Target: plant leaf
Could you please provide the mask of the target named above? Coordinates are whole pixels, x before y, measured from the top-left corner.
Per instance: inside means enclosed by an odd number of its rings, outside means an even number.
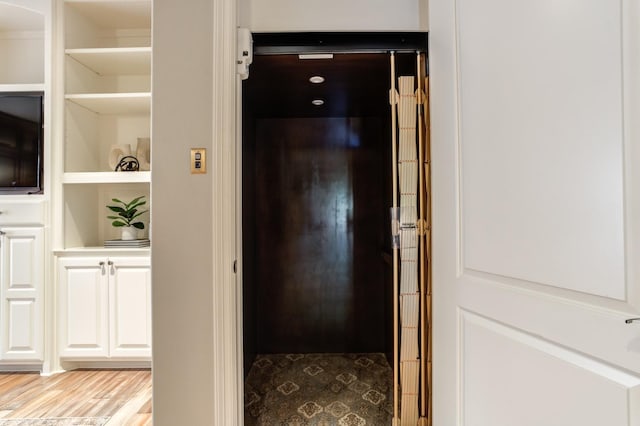
[[[123,222],[119,221],[114,221],[113,223],[112,221],[112,226],[116,227],[120,227],[127,226],[127,224]]]
[[[130,221],[137,211],[137,209],[132,209],[134,210],[127,210],[126,212],[126,216]]]
[[[147,212],[147,210],[143,210],[145,211],[136,212],[138,213],[136,214],[131,217],[130,216],[130,220],[132,220],[141,215]]]
[[[132,209],[132,205],[136,203],[145,197],[143,196],[141,196],[134,199],[127,204],[126,203],[126,208],[130,209],[131,207]]]
[[[112,211],[118,213],[124,213],[126,212],[122,207],[116,206],[106,206]]]
[[[127,207],[127,209],[133,209],[146,204],[145,200],[140,202],[136,203],[133,205]]]
[[[138,229],[144,229],[144,223],[142,222],[136,222],[131,224],[132,226]]]

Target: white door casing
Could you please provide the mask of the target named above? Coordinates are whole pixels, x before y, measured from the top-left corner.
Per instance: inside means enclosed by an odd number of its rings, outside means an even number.
[[[430,0],[430,64],[432,143],[434,318],[434,425],[638,425],[640,421],[640,323],[625,324],[625,318],[640,316],[640,86],[640,4],[634,0],[537,1],[511,0]]]

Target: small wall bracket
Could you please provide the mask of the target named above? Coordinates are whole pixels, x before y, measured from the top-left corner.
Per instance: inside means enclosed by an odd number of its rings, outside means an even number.
[[[253,42],[250,30],[246,28],[237,28],[237,56],[236,60],[237,68],[237,72],[243,80],[247,79],[249,76],[249,66],[252,62],[253,56]]]

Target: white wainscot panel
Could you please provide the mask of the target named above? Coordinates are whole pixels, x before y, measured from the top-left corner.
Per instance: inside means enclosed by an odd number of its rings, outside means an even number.
[[[91,270],[87,271],[80,270],[74,271],[70,275],[68,287],[67,303],[68,309],[67,328],[68,342],[69,346],[84,347],[97,347],[103,339],[104,329],[102,317],[104,308],[100,304],[103,298],[100,279],[96,279],[96,272]]]
[[[114,350],[145,347],[150,349],[151,334],[149,317],[150,319],[150,272],[149,267],[137,268],[119,268],[117,282],[113,284],[114,288],[113,319],[112,324],[114,335],[112,346]]]
[[[34,279],[33,275],[36,262],[35,260],[36,244],[34,236],[10,237],[10,274],[9,287],[13,289],[16,288],[34,288]]]
[[[459,52],[461,189],[463,266],[469,269],[621,300],[625,300],[623,185],[622,36],[620,1],[585,0],[573,1],[539,0],[457,0]]]
[[[461,317],[460,353],[461,377],[460,389],[462,401],[460,414],[465,426],[566,426],[570,425],[591,426],[635,426],[640,419],[640,378],[631,375],[541,339],[464,311]]]
[[[31,350],[36,346],[35,339],[36,330],[34,329],[35,325],[35,300],[13,300],[9,302],[10,332],[8,338],[8,351],[18,351]]]

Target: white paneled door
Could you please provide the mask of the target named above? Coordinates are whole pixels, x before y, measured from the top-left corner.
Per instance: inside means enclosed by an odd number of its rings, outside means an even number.
[[[58,332],[60,351],[62,357],[78,358],[109,357],[109,285],[107,263],[106,258],[96,257],[62,258],[58,261],[59,283],[58,308],[59,313]]]
[[[151,357],[151,274],[150,261],[149,257],[139,258],[116,257],[110,260],[109,264],[110,270],[110,353],[112,357]]]
[[[434,425],[517,426],[640,426],[640,322],[624,322],[640,315],[640,24],[640,2],[633,0],[430,0],[430,60],[432,147],[434,299]]]

